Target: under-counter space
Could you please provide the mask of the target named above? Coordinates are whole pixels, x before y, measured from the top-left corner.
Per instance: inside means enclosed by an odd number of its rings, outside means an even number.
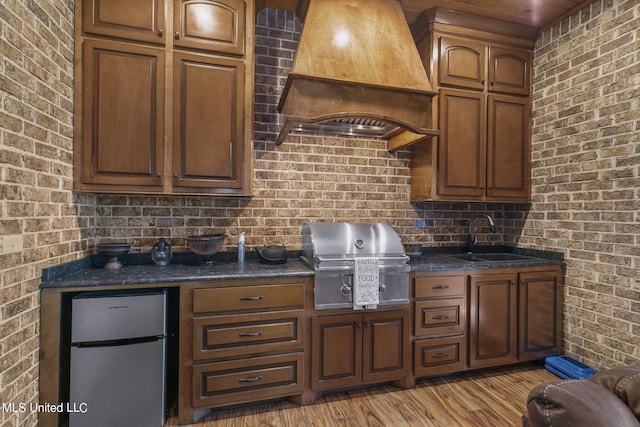
[[[65,309],[65,300],[80,292],[159,288],[167,288],[172,296],[169,311],[176,314],[168,320],[177,332],[177,344],[170,362],[175,368],[177,416],[182,424],[194,422],[194,410],[229,404],[245,403],[266,398],[294,397],[302,395],[305,345],[305,294],[313,289],[313,271],[297,260],[290,260],[284,265],[264,265],[254,260],[240,265],[236,263],[222,263],[212,266],[201,266],[178,264],[162,268],[151,265],[128,265],[117,271],[89,268],[43,283],[41,290],[41,326],[40,371],[48,373],[40,379],[40,403],[65,402],[66,360],[63,344],[67,331],[69,313]],[[208,346],[206,338],[238,327],[244,322],[248,332],[239,339],[252,343],[253,349],[245,355],[238,341]],[[230,370],[237,373],[237,380],[248,387],[219,387],[218,379]],[[58,413],[40,413],[39,426],[59,426]],[[281,367],[274,375],[273,366]],[[257,353],[265,356],[256,359]]]

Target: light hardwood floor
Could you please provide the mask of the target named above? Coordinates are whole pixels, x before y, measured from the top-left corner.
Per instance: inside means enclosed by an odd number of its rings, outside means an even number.
[[[267,426],[308,427],[317,426],[373,427],[432,426],[438,427],[461,426],[521,426],[521,417],[526,411],[526,399],[529,392],[535,385],[559,379],[544,369],[541,364],[536,363],[505,368],[477,371],[433,379],[420,380],[414,389],[403,390],[389,386],[381,386],[335,393],[326,395],[313,404],[302,407],[288,401],[271,402],[213,411],[191,427],[258,427]]]

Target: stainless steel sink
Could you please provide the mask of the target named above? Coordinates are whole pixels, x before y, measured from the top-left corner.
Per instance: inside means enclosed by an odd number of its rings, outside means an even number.
[[[504,262],[522,260],[532,259],[531,257],[517,254],[507,253],[480,253],[478,254],[463,254],[441,255],[442,257],[454,259],[461,261],[468,262]]]

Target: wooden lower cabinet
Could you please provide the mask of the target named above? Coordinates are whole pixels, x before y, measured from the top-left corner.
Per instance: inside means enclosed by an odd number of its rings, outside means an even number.
[[[464,274],[459,271],[443,272],[415,273],[412,277],[413,295],[413,370],[416,377],[445,374],[470,369],[492,367],[539,359],[562,353],[562,295],[563,275],[562,266],[474,270]]]
[[[462,275],[458,272],[448,273],[438,272],[417,274],[412,281],[414,300],[414,362],[413,367],[415,376],[425,376],[448,373],[464,370],[467,365],[467,320],[466,275]]]
[[[312,317],[311,376],[311,388],[315,391],[320,391],[343,388],[360,384],[368,384],[403,379],[409,374],[409,311],[397,311]]]
[[[178,416],[180,425],[194,423],[195,410],[241,404],[276,398],[302,396],[304,387],[305,369],[305,335],[307,330],[305,311],[305,291],[311,279],[280,278],[271,280],[259,279],[203,282],[192,285],[182,285],[180,292],[180,332],[178,402]]]
[[[502,273],[471,274],[470,278],[469,367],[474,368],[495,366],[536,359],[559,354],[562,350],[562,277],[561,268],[545,270],[524,270]]]
[[[560,354],[562,350],[562,275],[554,271],[544,271],[540,272],[527,272],[519,274],[519,360],[532,360],[554,355]]]
[[[414,376],[425,376],[455,372],[464,370],[466,366],[465,358],[467,353],[466,336],[460,335],[455,336],[449,336],[416,340],[414,344]]]
[[[518,360],[517,349],[517,273],[504,273],[500,274],[486,274],[470,275],[470,343],[469,348],[470,352],[469,365],[473,368],[493,366],[512,363]]]
[[[193,369],[193,408],[211,408],[233,404],[237,404],[288,396],[301,393],[303,388],[303,354],[301,352],[288,354],[218,362],[195,365]]]

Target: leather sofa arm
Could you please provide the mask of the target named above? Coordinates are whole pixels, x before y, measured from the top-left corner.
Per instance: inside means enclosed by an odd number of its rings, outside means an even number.
[[[607,369],[589,377],[589,381],[593,382],[605,388],[616,395],[633,413],[638,420],[640,420],[640,365],[631,365]]]
[[[523,419],[523,425],[528,425],[532,427],[544,426],[567,427],[612,427],[638,427],[640,424],[629,408],[614,394],[594,382],[587,380],[562,380],[537,386],[530,392],[527,403],[528,420]]]

